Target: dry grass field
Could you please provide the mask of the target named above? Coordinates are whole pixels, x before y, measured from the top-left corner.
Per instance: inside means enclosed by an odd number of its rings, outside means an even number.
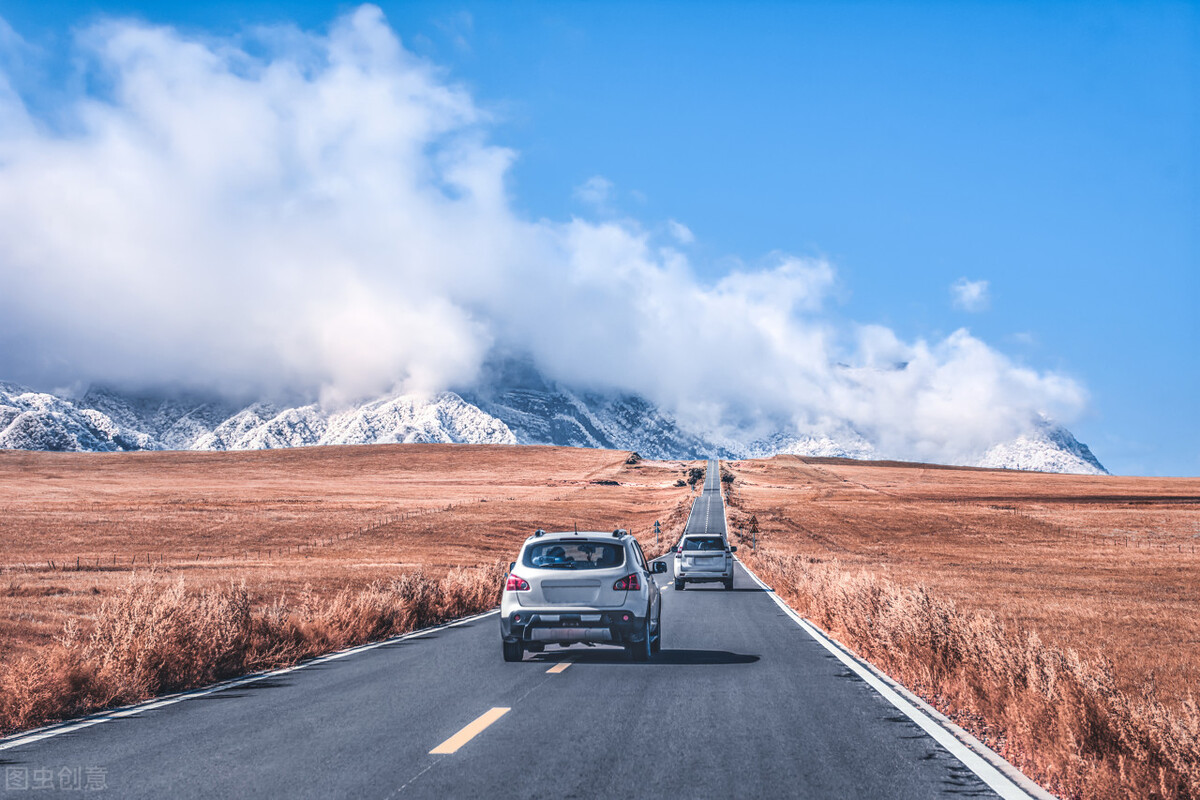
[[[302,658],[484,609],[495,603],[503,567],[532,529],[630,527],[653,555],[679,537],[694,493],[681,483],[696,463],[628,461],[629,453],[542,447],[393,445],[230,453],[73,454],[0,451],[0,732]],[[751,516],[759,521],[758,550],[738,553],[803,613],[947,712],[1063,797],[1200,797],[1200,713],[1192,696],[1200,681],[1200,479],[1080,477],[782,456],[725,464],[732,536],[747,546]],[[653,548],[653,520],[663,520],[662,544]]]
[[[307,630],[285,634],[295,640],[281,653],[278,629],[261,639],[256,659],[193,676],[188,671],[107,692],[112,698],[83,698],[65,708],[9,708],[0,729],[33,724],[56,715],[202,681],[250,667],[287,662],[325,646],[334,647],[410,628],[413,616],[395,609],[412,604],[413,587],[389,588],[398,579],[417,570],[436,590],[476,597],[458,568],[486,568],[472,579],[501,583],[495,566],[514,558],[520,542],[535,529],[594,529],[631,528],[650,552],[654,519],[663,521],[663,547],[684,525],[692,489],[675,485],[685,476],[683,462],[626,463],[629,453],[544,447],[385,445],[229,453],[157,453],[97,454],[0,452],[0,679],[20,673],[58,647],[65,630],[81,632],[72,642],[82,648],[89,632],[124,615],[128,630],[104,632],[112,638],[129,637],[128,648],[139,648],[129,616],[136,612],[146,618],[194,616],[197,597],[226,610],[213,616],[214,628],[252,624],[246,613],[281,616],[280,607],[302,613]],[[59,692],[41,677],[38,688],[9,686],[9,695]],[[464,614],[495,602],[490,596],[451,607]],[[333,617],[355,617],[354,606],[365,604],[376,610],[356,614],[361,623]],[[207,632],[179,630],[179,642]],[[155,592],[168,603],[153,609]]]
[[[1052,475],[780,456],[769,460],[734,462],[730,525],[747,544],[750,517],[758,518],[760,555],[744,554],[798,609],[984,737],[1028,771],[1068,797],[1189,797],[1200,791],[1200,716],[1193,698],[1200,681],[1200,480]]]
[[[785,457],[736,463],[730,526],[746,528],[750,514],[758,515],[761,543],[779,551],[837,561],[848,570],[865,569],[904,585],[923,584],[937,595],[1039,632],[1043,639],[1111,660],[1122,689],[1139,692],[1151,687],[1161,699],[1178,701],[1200,686],[1200,479],[1176,479],[1074,476],[905,465],[873,465],[841,460]]]

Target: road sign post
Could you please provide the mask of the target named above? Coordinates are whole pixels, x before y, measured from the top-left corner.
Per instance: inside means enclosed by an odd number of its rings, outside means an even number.
[[[757,544],[758,522],[756,514],[751,516],[750,523],[750,531],[753,538],[752,543],[753,541],[752,547],[756,555],[757,550]]]
[[[660,528],[660,524],[657,519],[654,523],[655,540],[656,548],[659,544]]]

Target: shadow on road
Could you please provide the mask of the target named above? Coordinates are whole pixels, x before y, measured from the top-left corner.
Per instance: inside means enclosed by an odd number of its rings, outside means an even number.
[[[553,663],[569,659],[577,664],[620,664],[630,666],[665,665],[700,666],[742,664],[751,664],[760,660],[760,656],[713,650],[664,649],[648,662],[633,662],[623,650],[605,648],[601,650],[572,650],[568,652],[556,652],[552,654],[539,654],[533,660],[538,663]]]
[[[238,699],[242,699],[262,690],[289,687],[293,685],[292,681],[279,677],[265,677],[261,679],[196,697],[189,699],[193,701],[220,701]],[[315,665],[318,669],[320,665]]]
[[[694,586],[690,586],[683,590],[679,590],[684,593],[702,592],[731,593],[761,593],[765,590],[755,587],[751,588],[741,587],[736,587],[731,590],[726,590],[722,587],[716,586],[710,587]]]
[[[946,769],[950,773],[950,777],[942,782],[942,792],[946,794],[973,797],[994,797],[995,793],[981,781],[979,777],[969,769],[957,763],[947,762]]]

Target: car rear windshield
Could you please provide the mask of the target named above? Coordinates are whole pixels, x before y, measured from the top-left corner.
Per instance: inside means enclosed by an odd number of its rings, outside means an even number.
[[[702,537],[689,537],[685,538],[682,546],[682,550],[722,551],[726,549],[724,541],[721,537],[715,536],[706,536]]]
[[[553,541],[531,545],[526,548],[523,558],[524,565],[529,567],[572,570],[591,569],[603,569],[621,566],[625,562],[624,548],[618,543],[586,541]]]

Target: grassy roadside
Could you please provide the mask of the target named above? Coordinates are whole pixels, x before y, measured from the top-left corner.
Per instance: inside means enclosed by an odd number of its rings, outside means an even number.
[[[1149,697],[1132,696],[1116,688],[1109,664],[1082,660],[1076,652],[1044,643],[1035,632],[1009,628],[988,614],[961,610],[954,602],[934,596],[923,586],[903,586],[864,571],[852,572],[835,562],[761,549],[739,555],[795,609],[966,728],[1031,777],[1060,796],[1074,798],[1200,798],[1200,708],[1191,697],[1179,708],[1169,708]]]
[[[0,733],[8,733],[112,707],[143,701],[164,693],[198,687],[251,672],[290,665],[321,654],[394,636],[487,610],[498,603],[504,564],[454,570],[441,578],[416,570],[388,583],[378,582],[360,590],[345,590],[325,599],[303,594],[295,603],[280,599],[264,609],[254,609],[245,582],[190,591],[182,579],[169,580],[152,572],[134,574],[120,590],[104,600],[89,632],[69,623],[56,644],[0,668]]]
[[[1065,798],[1200,798],[1200,714],[1195,693],[1200,667],[1200,585],[1196,581],[1200,479],[1059,475],[777,455],[773,458],[724,464],[734,479],[727,488],[728,514],[735,542],[748,546],[758,525],[758,558],[743,545],[738,553],[797,610],[994,748],[1033,779]]]
[[[689,506],[688,463],[646,461],[628,452],[567,448],[412,444],[217,453],[52,453],[0,450],[0,733],[8,733],[269,668],[483,611],[497,603],[503,569],[532,530],[629,527],[652,554],[654,521],[661,521],[660,550],[678,536]]]

